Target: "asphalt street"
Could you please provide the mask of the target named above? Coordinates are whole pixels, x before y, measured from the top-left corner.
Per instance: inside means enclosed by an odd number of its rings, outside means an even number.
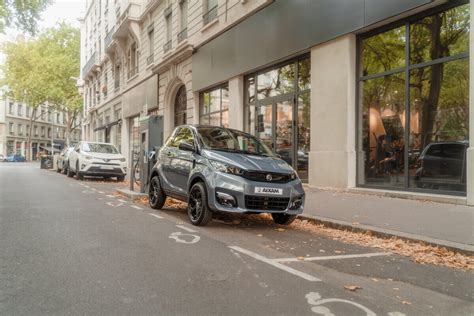
[[[474,314],[474,275],[470,272],[443,267],[417,264],[407,258],[384,252],[380,249],[351,245],[316,234],[279,226],[244,216],[237,221],[214,220],[208,227],[195,227],[189,224],[184,210],[174,209],[155,211],[143,205],[134,203],[113,194],[119,184],[92,179],[81,181],[39,168],[36,163],[0,163],[0,315],[88,314],[92,315],[143,314],[178,315],[466,315]],[[345,286],[361,287],[352,292]]]

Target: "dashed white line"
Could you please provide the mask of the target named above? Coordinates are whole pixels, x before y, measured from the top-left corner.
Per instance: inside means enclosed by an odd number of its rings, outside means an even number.
[[[103,194],[106,192],[100,191],[98,191],[98,193]]]
[[[267,258],[263,256],[248,250],[242,248],[237,246],[229,246],[232,250],[240,252],[249,256],[255,259],[263,262],[287,272],[312,282],[321,281],[321,280],[313,276],[308,274],[292,268],[284,265],[272,259]]]
[[[140,210],[144,209],[140,207],[135,205],[130,205],[131,207],[139,210]]]
[[[176,227],[177,227],[184,230],[189,232],[192,233],[196,233],[198,232],[194,230],[185,226],[181,225],[176,225]]]
[[[159,215],[151,213],[147,213],[150,215],[154,217],[159,219],[163,219],[163,217]]]
[[[379,252],[377,253],[356,254],[346,255],[322,256],[316,257],[311,257],[289,258],[283,258],[271,259],[277,262],[292,262],[313,261],[317,261],[330,260],[341,259],[362,258],[366,258],[380,256],[386,256],[390,254],[391,253]]]
[[[111,195],[105,195],[110,198],[114,198],[117,196]]]
[[[127,203],[128,201],[121,199],[119,199],[117,200],[123,203]]]

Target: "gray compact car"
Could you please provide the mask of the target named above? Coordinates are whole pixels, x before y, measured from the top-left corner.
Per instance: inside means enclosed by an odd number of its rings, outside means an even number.
[[[151,172],[149,195],[150,206],[155,209],[162,209],[167,196],[188,202],[188,215],[193,225],[206,225],[211,219],[214,211],[241,213],[270,213],[277,224],[289,224],[303,211],[305,195],[301,181],[291,166],[274,154],[261,140],[247,133],[222,127],[184,125],[176,128],[165,144],[157,153],[157,161]]]

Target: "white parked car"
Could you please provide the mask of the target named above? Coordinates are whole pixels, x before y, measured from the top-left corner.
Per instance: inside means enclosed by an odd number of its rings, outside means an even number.
[[[2,154],[0,154],[0,162],[4,162],[6,159],[6,157]]]
[[[73,151],[69,155],[67,170],[68,177],[75,175],[78,180],[83,179],[84,176],[98,176],[106,178],[112,177],[116,177],[118,181],[123,181],[125,177],[127,170],[126,158],[120,153],[114,145],[105,143],[81,141],[75,146]]]

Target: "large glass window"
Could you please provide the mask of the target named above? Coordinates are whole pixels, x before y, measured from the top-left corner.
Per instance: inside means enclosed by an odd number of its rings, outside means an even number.
[[[358,185],[378,186],[417,190],[436,190],[448,193],[464,193],[466,189],[466,151],[469,146],[468,140],[469,130],[469,4],[465,4],[417,19],[411,19],[399,27],[368,37],[363,37],[360,42],[361,52],[360,58],[359,101],[360,107],[358,144],[360,153],[358,163]]]
[[[229,127],[229,116],[228,112],[229,106],[229,96],[228,87],[229,86],[225,85],[200,94],[200,124],[206,125],[219,126]]]
[[[310,90],[311,86],[310,77],[311,68],[310,59],[305,56],[275,67],[245,77],[246,109],[247,113],[246,120],[247,130],[262,140],[276,154],[295,168],[303,181],[308,181],[308,174],[310,143]]]

